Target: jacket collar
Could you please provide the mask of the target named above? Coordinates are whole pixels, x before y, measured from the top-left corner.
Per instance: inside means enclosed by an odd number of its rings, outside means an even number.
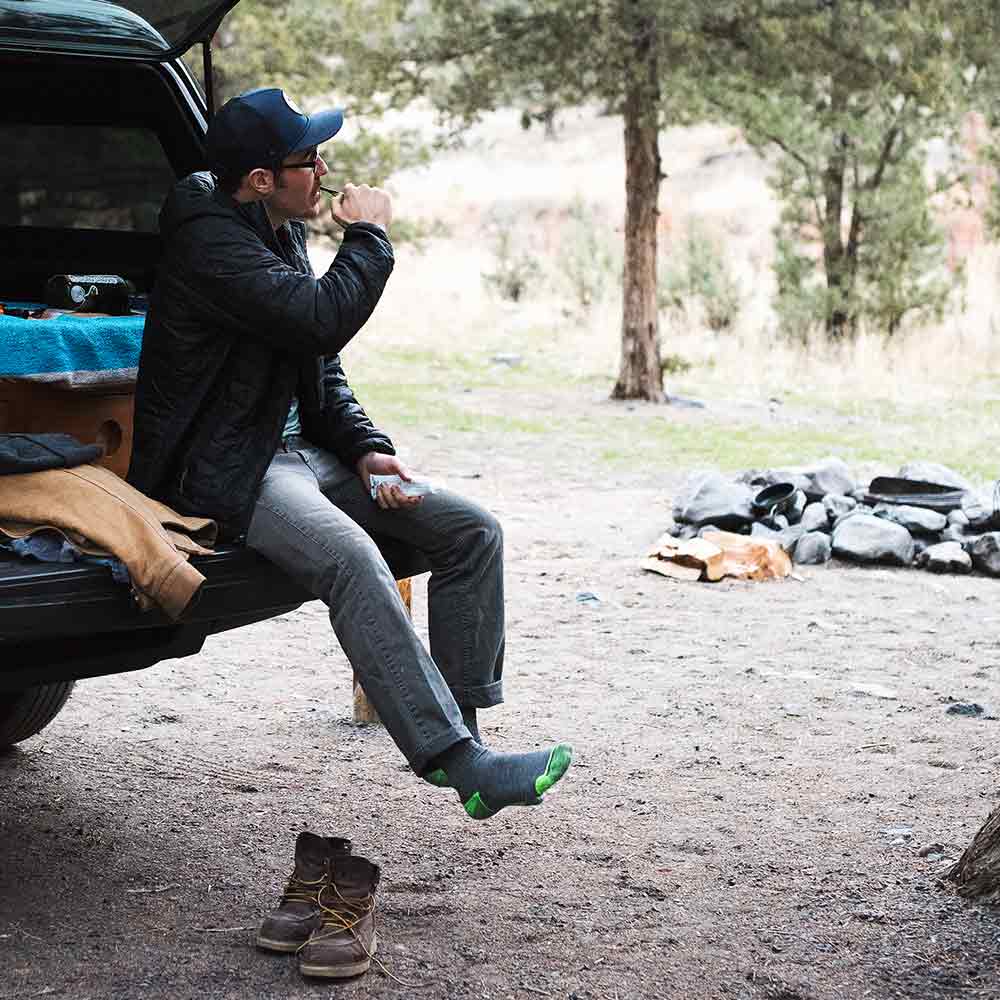
[[[231,211],[245,221],[257,234],[266,245],[280,254],[281,242],[272,225],[262,202],[239,202],[230,195],[216,188],[212,196],[218,205]]]

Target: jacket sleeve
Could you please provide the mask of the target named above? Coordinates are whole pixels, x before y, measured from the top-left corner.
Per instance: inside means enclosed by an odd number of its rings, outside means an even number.
[[[362,222],[346,228],[341,247],[326,273],[318,278],[289,266],[236,218],[229,220],[209,218],[185,227],[179,257],[191,263],[186,267],[188,292],[199,300],[199,307],[224,326],[296,355],[336,355],[357,333],[372,314],[395,263],[392,246],[380,227]]]
[[[320,416],[323,423],[322,432],[326,445],[346,465],[352,468],[361,456],[372,451],[391,455],[395,454],[394,446],[388,436],[376,428],[355,397],[348,383],[339,358],[335,356],[324,359],[322,377],[324,398]]]

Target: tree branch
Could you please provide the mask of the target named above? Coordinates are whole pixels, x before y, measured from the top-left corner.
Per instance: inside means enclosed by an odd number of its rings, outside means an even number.
[[[885,170],[890,161],[890,157],[894,143],[901,130],[900,120],[909,102],[909,97],[906,97],[896,117],[885,138],[875,172],[864,185],[865,190],[874,191],[881,185]]]

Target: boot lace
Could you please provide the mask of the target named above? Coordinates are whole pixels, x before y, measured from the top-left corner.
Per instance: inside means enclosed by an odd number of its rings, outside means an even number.
[[[404,980],[394,975],[389,969],[362,940],[354,927],[370,912],[375,930],[375,901],[372,892],[361,898],[345,897],[332,879],[321,886],[316,898],[321,912],[321,926],[314,931],[309,940],[299,947],[300,952],[310,941],[314,942],[343,933],[349,933],[359,945],[367,957],[391,980],[405,987],[421,989],[436,985],[432,982],[418,983]],[[336,899],[328,901],[324,900],[324,893],[331,888],[336,895]]]
[[[293,874],[289,878],[281,899],[281,905],[291,902],[301,902],[309,904],[318,904],[320,895],[325,882],[324,877],[314,880],[303,880]]]

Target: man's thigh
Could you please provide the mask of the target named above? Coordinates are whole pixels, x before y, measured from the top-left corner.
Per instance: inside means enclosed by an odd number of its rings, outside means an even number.
[[[434,556],[450,549],[462,538],[485,529],[499,535],[500,529],[493,516],[471,501],[449,491],[439,490],[424,496],[419,504],[411,508],[383,510],[366,491],[362,481],[355,471],[347,468],[331,453],[321,448],[312,447],[301,450],[302,457],[315,474],[320,490],[335,505],[380,542],[389,539],[412,547],[434,560]]]
[[[276,454],[265,475],[247,534],[247,545],[278,565],[320,597],[324,597],[329,588],[331,574],[341,572],[356,573],[362,570],[388,576],[384,562],[374,542],[360,524],[323,494],[314,472],[297,452]]]

